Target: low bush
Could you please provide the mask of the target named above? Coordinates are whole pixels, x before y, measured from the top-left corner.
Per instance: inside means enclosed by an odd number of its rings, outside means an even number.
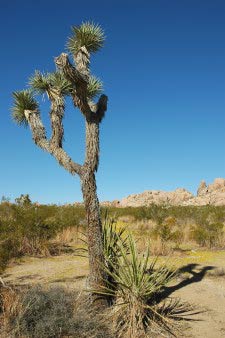
[[[182,230],[177,222],[176,218],[170,216],[161,222],[156,224],[152,231],[152,238],[158,241],[158,243],[161,243],[161,252],[158,252],[158,254],[166,255],[167,254],[171,251],[172,246],[171,245],[172,242],[176,244],[176,246],[179,246],[182,242],[184,235]]]
[[[90,306],[85,296],[82,296],[76,292],[59,287],[44,288],[40,285],[30,289],[21,291],[15,291],[6,289],[2,295],[1,300],[3,307],[3,312],[0,316],[0,336],[3,338],[14,338],[18,337],[29,338],[61,338],[66,337],[87,338],[103,338],[107,337],[112,338],[109,324],[104,324],[100,315],[89,310]]]
[[[62,206],[52,205],[38,205],[32,204],[27,195],[21,195],[16,204],[9,203],[6,199],[0,203],[0,271],[3,271],[10,259],[16,257],[23,255],[31,255],[40,256],[59,253],[63,250],[63,246],[68,245],[74,241],[75,237],[80,237],[78,232],[80,228],[85,229],[86,225],[85,216],[85,211],[83,206],[67,205]],[[196,207],[192,206],[164,206],[152,205],[148,207],[126,208],[118,208],[112,207],[108,208],[109,215],[117,215],[118,219],[124,219],[126,228],[130,227],[139,238],[144,242],[146,237],[148,242],[152,243],[153,251],[159,254],[166,254],[170,252],[172,247],[181,245],[184,241],[191,240],[202,246],[214,247],[217,246],[223,246],[225,243],[221,224],[225,224],[225,207],[207,206]],[[102,208],[102,214],[104,215],[105,208]],[[190,225],[197,224],[194,228]]]
[[[223,223],[218,222],[216,223],[207,223],[203,225],[205,226],[199,225],[199,224],[193,227],[192,228],[192,239],[193,239],[201,246],[206,246],[211,248],[214,247],[219,247],[224,245],[224,227]]]
[[[85,226],[84,218],[85,218],[84,208],[80,207],[66,206],[44,206],[39,206],[28,203],[11,204],[8,202],[4,202],[0,204],[0,272],[4,270],[9,260],[14,257],[18,257],[24,255],[30,255],[39,256],[48,255],[52,252],[58,252],[52,245],[51,240],[56,237],[57,234],[62,233],[64,229],[77,228],[82,225]]]

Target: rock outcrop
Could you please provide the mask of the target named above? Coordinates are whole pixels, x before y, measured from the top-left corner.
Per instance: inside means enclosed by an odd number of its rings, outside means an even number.
[[[205,181],[203,181],[205,180],[201,181],[197,191],[197,196],[204,196],[206,194],[207,190],[207,186]]]
[[[130,206],[148,206],[152,204],[162,205],[161,204],[177,205],[181,204],[193,198],[193,195],[188,191],[182,188],[179,188],[174,191],[170,192],[159,191],[155,190],[151,191],[146,191],[140,194],[136,194],[130,195],[128,197],[121,200],[120,205],[121,207]]]
[[[154,190],[150,191],[146,191],[142,193],[129,195],[128,197],[124,198],[120,201],[117,201],[113,203],[114,206],[123,207],[131,206],[132,207],[144,206],[148,206],[152,204],[163,205],[169,205],[173,206],[180,205],[194,205],[199,206],[208,204],[218,206],[225,205],[225,178],[216,178],[212,184],[207,185],[205,181],[201,181],[201,182],[197,191],[197,197],[185,189],[183,188],[179,188],[174,191],[169,192]]]

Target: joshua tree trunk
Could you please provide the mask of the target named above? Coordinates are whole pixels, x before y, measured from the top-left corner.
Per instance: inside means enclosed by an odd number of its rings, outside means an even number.
[[[97,195],[97,190],[95,176],[95,171],[97,170],[99,161],[99,125],[98,121],[86,121],[86,152],[85,161],[81,177],[81,181],[83,197],[86,211],[86,216],[88,228],[88,236],[89,264],[90,271],[89,284],[92,289],[96,289],[104,283],[103,278],[104,273],[102,268],[104,263],[103,251],[102,236],[102,228],[99,203]]]
[[[87,170],[82,176],[81,180],[82,188],[84,203],[86,211],[86,216],[88,227],[87,231],[89,256],[89,267],[90,271],[89,284],[92,289],[96,290],[104,283],[103,278],[103,271],[102,267],[104,263],[103,251],[102,244],[102,228],[100,215],[99,204],[96,188],[95,174]]]

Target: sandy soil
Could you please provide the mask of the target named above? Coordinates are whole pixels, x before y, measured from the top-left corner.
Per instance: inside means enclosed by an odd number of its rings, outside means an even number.
[[[197,310],[203,311],[194,317],[195,321],[190,321],[189,327],[180,337],[213,338],[220,338],[225,337],[225,251],[215,252],[201,252],[194,252],[176,257],[172,257],[168,259],[181,268],[181,274],[177,279],[173,285],[167,288],[167,294],[171,297],[179,297],[183,300],[196,305]],[[61,255],[61,256],[46,258],[26,258],[12,264],[6,271],[3,277],[5,282],[12,285],[37,284],[35,283],[58,285],[64,285],[71,288],[79,289],[85,285],[85,278],[88,273],[88,264],[87,259],[71,255]]]

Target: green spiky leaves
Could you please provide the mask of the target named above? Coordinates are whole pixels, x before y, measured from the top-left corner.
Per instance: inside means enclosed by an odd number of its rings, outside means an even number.
[[[71,93],[72,89],[71,85],[65,78],[61,72],[46,73],[42,73],[39,71],[35,71],[35,74],[30,78],[29,83],[29,84],[36,94],[40,94],[49,93],[52,91],[56,90],[62,95],[68,95]]]
[[[73,89],[71,83],[65,78],[61,72],[46,73],[42,73],[39,71],[35,71],[35,74],[30,78],[29,83],[31,87],[35,94],[41,95],[45,93],[51,94],[51,92],[58,91],[62,95],[70,95]],[[100,79],[94,76],[90,76],[87,88],[87,95],[88,99],[93,99],[101,93],[103,89],[103,85]]]
[[[76,54],[81,47],[85,46],[88,52],[92,53],[96,52],[103,47],[103,45],[105,38],[104,32],[100,26],[91,22],[87,22],[83,23],[79,26],[73,26],[72,29],[72,35],[68,40],[67,46],[69,50],[72,54]]]
[[[49,81],[51,87],[54,88],[58,89],[62,95],[69,95],[73,89],[71,83],[64,77],[62,73],[57,71],[58,72],[49,73],[48,77]]]
[[[48,74],[41,73],[40,71],[35,71],[35,73],[29,80],[29,84],[36,94],[40,94],[40,95],[45,93],[49,90],[50,86],[48,75]]]
[[[87,88],[87,95],[88,99],[93,99],[100,94],[103,90],[103,85],[100,79],[94,76],[90,76]]]
[[[38,104],[36,100],[35,100],[31,91],[29,90],[22,90],[24,91],[13,92],[13,98],[14,100],[12,110],[12,115],[13,119],[18,125],[22,125],[27,126],[28,123],[24,112],[26,110],[33,111],[37,111],[38,109]]]

